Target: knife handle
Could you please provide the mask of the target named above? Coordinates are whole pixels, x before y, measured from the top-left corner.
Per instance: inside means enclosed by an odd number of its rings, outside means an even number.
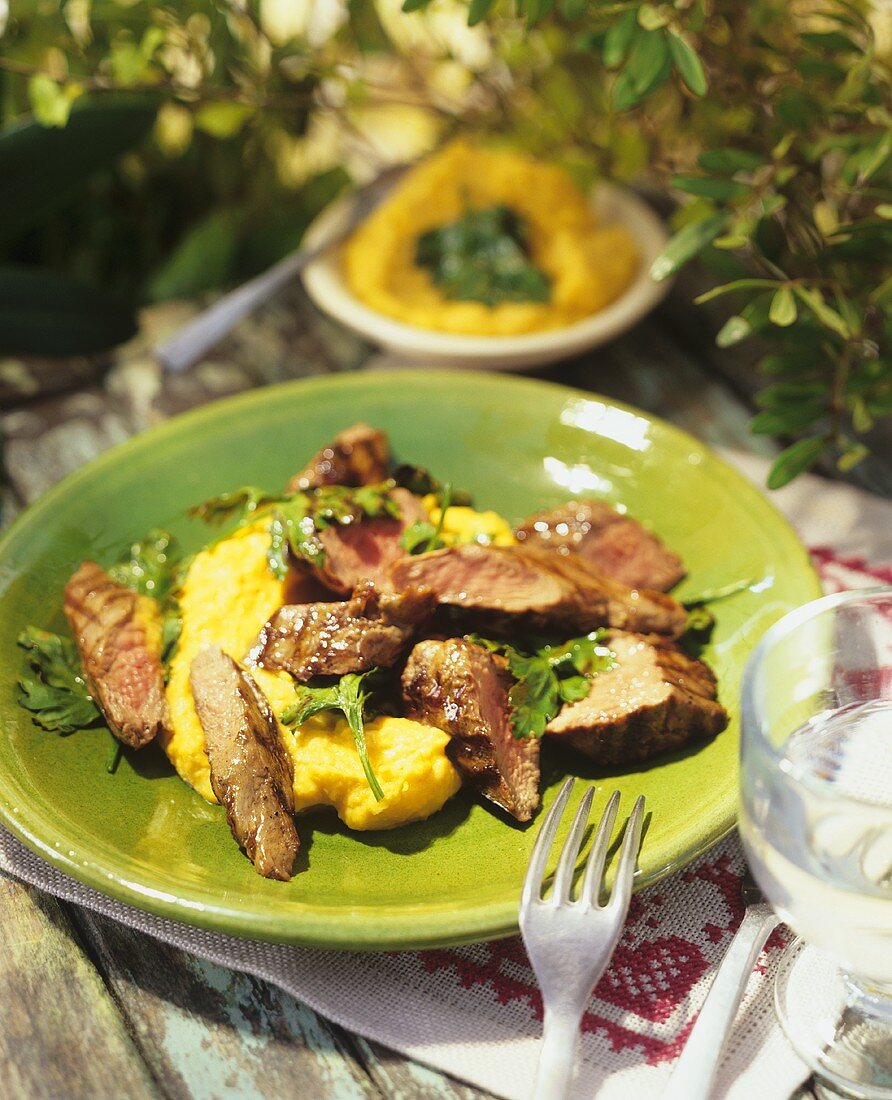
[[[767,903],[761,902],[748,907],[718,971],[669,1081],[662,1100],[708,1100],[712,1085],[725,1043],[756,960],[771,931],[781,922]]]

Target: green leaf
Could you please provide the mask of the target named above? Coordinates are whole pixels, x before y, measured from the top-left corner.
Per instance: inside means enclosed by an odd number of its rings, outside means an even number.
[[[752,578],[748,578],[735,581],[722,586],[704,590],[695,596],[686,598],[682,601],[684,607],[689,609],[706,604],[723,600],[751,588],[754,582]]]
[[[82,673],[76,648],[70,640],[32,626],[27,628],[19,635],[18,644],[27,651],[29,663],[36,673],[38,678],[23,677],[18,681],[21,691],[19,703],[31,712],[34,722],[43,728],[54,732],[68,733],[97,724],[101,717],[98,709],[92,700]]]
[[[244,486],[238,489],[209,499],[190,508],[187,514],[192,518],[196,518],[210,524],[220,525],[235,519],[240,526],[256,513],[281,499],[255,486]]]
[[[617,69],[626,57],[638,32],[637,16],[634,9],[629,9],[616,18],[609,28],[605,36],[602,55],[605,66],[609,69]]]
[[[774,490],[779,489],[813,466],[822,455],[827,445],[827,439],[823,435],[799,440],[781,453],[771,467],[767,481],[768,488]]]
[[[749,431],[756,435],[792,435],[809,427],[825,415],[826,409],[822,404],[814,402],[800,402],[793,405],[789,404],[762,411],[749,421]]]
[[[57,356],[95,353],[115,346],[132,337],[137,332],[137,321],[133,310],[122,305],[105,292],[74,281],[66,277],[31,267],[0,267],[0,343],[4,354],[27,354]],[[0,193],[5,186],[0,178]]]
[[[220,139],[232,137],[239,133],[247,120],[255,113],[255,109],[249,105],[236,102],[219,101],[204,103],[194,114],[194,124],[197,129]]]
[[[797,315],[796,300],[792,291],[789,287],[782,287],[777,290],[772,299],[769,311],[769,318],[772,323],[780,327],[787,327],[795,322]]]
[[[639,97],[645,96],[659,83],[662,75],[666,73],[668,54],[665,34],[661,31],[647,31],[637,36],[628,60],[626,70]]]
[[[841,315],[827,305],[820,290],[799,286],[795,286],[794,291],[798,298],[807,305],[812,312],[823,325],[845,339],[849,339],[852,334],[849,327]]]
[[[701,197],[722,201],[726,201],[749,194],[751,189],[745,184],[722,178],[713,178],[702,176],[673,176],[671,182],[672,186],[678,190]]]
[[[134,100],[123,97],[95,103],[81,102],[75,106],[64,129],[48,129],[34,121],[18,123],[0,132],[0,241],[9,241],[21,235],[35,225],[43,224],[51,211],[60,207],[81,190],[88,179],[114,165],[122,154],[140,145],[150,131],[155,119],[156,105],[148,99]]]
[[[693,95],[700,97],[704,95],[708,86],[707,79],[700,60],[693,48],[678,34],[674,31],[669,31],[668,36],[669,49],[676,68],[683,81]]]
[[[429,6],[432,0],[404,0],[401,11],[409,13],[422,10]]]
[[[743,278],[713,288],[694,299],[696,304],[704,304],[718,297],[731,293],[751,289],[761,289],[777,287],[777,281],[773,280],[754,278]]]
[[[765,164],[765,158],[757,154],[742,150],[727,148],[707,151],[698,156],[698,165],[705,170],[722,174],[732,175],[738,172],[751,172]]]
[[[660,281],[668,277],[696,255],[720,233],[728,225],[729,215],[725,213],[718,213],[709,215],[684,227],[670,240],[661,254],[651,266],[650,274],[654,280]]]
[[[468,12],[468,25],[472,27],[483,21],[486,18],[494,4],[494,0],[471,0]]]
[[[875,214],[884,219],[888,219],[892,220],[892,203],[881,203],[875,207]]]
[[[734,315],[726,321],[716,336],[716,346],[723,348],[730,347],[751,335],[753,330],[746,318],[740,315]]]
[[[169,532],[155,528],[143,538],[132,543],[118,563],[109,569],[109,576],[116,582],[159,601],[164,601],[174,586],[180,555],[174,538]]]
[[[422,522],[415,522],[402,534],[400,541],[401,545],[408,553],[413,554],[430,552],[443,547],[446,543],[440,538],[445,519],[446,513],[451,504],[451,486],[447,483],[443,490],[440,502],[440,514],[436,526]]]
[[[173,298],[190,297],[225,284],[231,279],[238,243],[238,218],[232,210],[213,211],[188,231],[162,266],[148,281],[145,291],[147,300],[154,302]]]
[[[384,793],[373,772],[368,754],[364,730],[364,710],[370,694],[365,685],[379,670],[373,669],[361,674],[344,674],[335,685],[321,687],[298,685],[296,689],[296,701],[280,718],[286,726],[298,726],[314,715],[326,710],[340,710],[345,716],[351,729],[363,770],[376,801],[383,800]]]
[[[31,76],[28,86],[28,94],[35,118],[42,126],[64,128],[68,121],[74,101],[80,95],[80,89],[75,85],[61,85],[47,74],[38,73]]]
[[[649,3],[643,3],[638,10],[637,17],[639,25],[646,30],[655,30],[667,26],[671,19],[671,14],[669,10],[665,8],[659,8]]]

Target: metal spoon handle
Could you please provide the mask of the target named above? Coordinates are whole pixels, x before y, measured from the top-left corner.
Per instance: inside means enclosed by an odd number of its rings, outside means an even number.
[[[767,903],[763,902],[749,906],[716,975],[703,1006],[674,1069],[667,1088],[662,1100],[707,1100],[726,1040],[757,957],[769,935],[780,921]]]

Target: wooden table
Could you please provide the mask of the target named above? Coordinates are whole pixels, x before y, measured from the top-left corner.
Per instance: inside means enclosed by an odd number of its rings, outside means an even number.
[[[198,960],[78,907],[61,902],[0,876],[0,1097],[59,1098],[300,1098],[304,1100],[358,1100],[365,1097],[479,1099],[483,1094],[326,1022],[305,1006],[266,983]],[[0,395],[5,395],[6,474],[3,501],[4,522],[61,478],[108,447],[183,409],[275,380],[358,368],[371,351],[314,313],[298,290],[288,292],[241,328],[205,362],[184,375],[162,380],[138,344],[123,351],[101,385],[90,379],[86,364],[45,365],[40,374],[67,388],[50,396],[38,394],[37,365],[0,360]],[[708,324],[686,306],[691,294],[682,288],[650,319],[627,336],[579,360],[538,372],[539,376],[622,399],[676,423],[712,445],[732,446],[771,455],[776,445],[747,435],[753,379],[745,363],[714,352]],[[142,340],[149,342],[181,323],[192,307],[159,306],[144,318]],[[892,496],[892,460],[880,458],[858,471],[861,482]]]

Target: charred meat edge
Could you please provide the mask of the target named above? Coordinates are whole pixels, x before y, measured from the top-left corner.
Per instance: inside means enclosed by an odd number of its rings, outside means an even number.
[[[715,673],[704,663],[689,656],[666,637],[613,631],[605,642],[616,655],[617,665],[593,678],[588,697],[565,706],[546,728],[546,735],[570,744],[602,766],[614,766],[647,759],[715,736],[728,725],[728,714],[717,700]]]
[[[203,648],[191,663],[190,677],[195,706],[205,737],[212,789],[225,810],[232,834],[263,877],[289,881],[300,843],[294,821],[293,764],[283,743],[272,710],[250,674],[218,647]]]
[[[142,748],[170,725],[165,693],[161,653],[160,611],[155,601],[113,581],[96,562],[85,561],[70,579],[64,592],[64,610],[81,658],[85,680],[111,731],[123,744],[136,749]],[[150,637],[150,623],[154,616],[155,622],[157,638]]]
[[[529,821],[539,802],[539,742],[535,739],[515,739],[508,723],[508,694],[512,681],[503,659],[462,639],[426,640],[417,644],[412,651],[402,677],[403,695],[409,716],[438,727],[451,736],[445,752],[460,774],[483,796],[501,807],[521,822]]]
[[[385,433],[362,422],[358,422],[336,435],[332,442],[316,453],[305,468],[292,477],[286,487],[286,492],[291,493],[332,484],[355,486],[374,484],[384,481],[388,477],[389,455],[389,443]]]
[[[285,670],[301,683],[319,675],[342,675],[393,666],[408,646],[418,626],[432,616],[436,601],[430,590],[413,588],[397,594],[380,593],[370,580],[358,585],[349,601],[338,603],[314,603],[281,607],[266,623],[246,662],[272,670]]]
[[[631,588],[644,587],[659,591],[668,591],[685,576],[685,569],[680,557],[637,520],[621,513],[603,501],[578,499],[557,507],[533,514],[516,527],[515,535],[521,544],[562,553],[575,552],[601,573]]]

